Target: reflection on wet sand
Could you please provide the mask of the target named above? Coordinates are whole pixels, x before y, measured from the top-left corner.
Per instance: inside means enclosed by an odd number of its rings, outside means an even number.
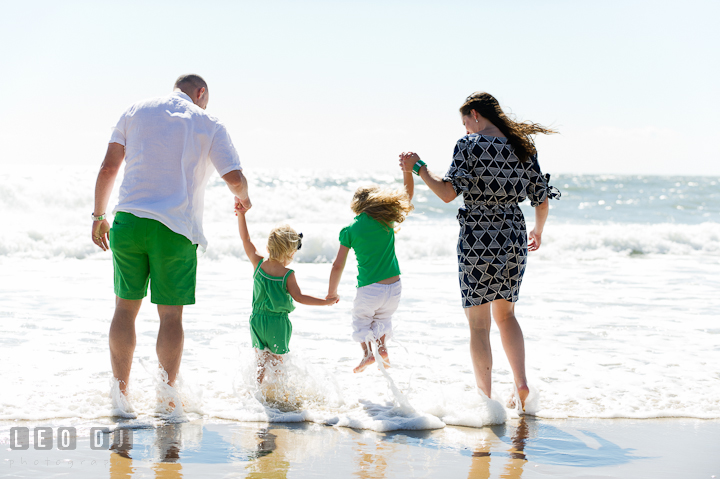
[[[165,424],[155,428],[147,428],[138,430],[118,428],[112,433],[109,464],[110,478],[115,479],[131,479],[138,470],[138,466],[151,468],[156,479],[183,478],[183,461],[187,464],[200,463],[214,463],[227,464],[239,461],[246,463],[247,478],[286,479],[290,464],[285,455],[295,449],[303,435],[289,429],[281,427],[273,429],[266,427],[254,432],[254,437],[247,434],[234,435],[225,439],[212,430],[206,430],[200,425],[185,423],[182,424]],[[143,444],[143,438],[148,439],[148,435],[153,444]],[[184,438],[183,433],[189,434],[190,438]],[[207,440],[202,440],[204,431]]]
[[[473,452],[471,464],[468,476],[469,479],[486,479],[490,477],[490,455],[489,446],[485,451],[486,446],[482,445]]]
[[[572,429],[568,431],[542,420],[522,417],[505,424],[478,429],[449,427],[442,430],[380,433],[304,423],[286,424],[205,424],[201,421],[179,424],[164,424],[156,428],[124,429],[120,426],[112,433],[109,460],[110,477],[114,479],[130,479],[134,477],[177,478],[214,466],[219,470],[238,472],[251,479],[286,479],[291,471],[298,477],[328,474],[338,477],[355,477],[359,479],[400,477],[404,475],[447,473],[451,470],[457,475],[478,479],[498,477],[508,479],[521,479],[529,462],[535,466],[598,467],[622,465],[642,458],[591,431]]]
[[[529,433],[529,428],[525,417],[521,417],[517,426],[511,435],[511,448],[507,451],[497,451],[498,443],[502,444],[500,437],[505,436],[508,428],[504,425],[490,428],[493,432],[497,441],[490,441],[485,438],[476,446],[472,454],[472,458],[468,479],[486,479],[491,477],[490,467],[491,463],[491,454],[505,463],[502,474],[499,476],[504,479],[518,479],[522,477],[523,468],[527,461],[524,451]]]
[[[110,462],[109,467],[111,479],[131,479],[135,471],[132,460],[130,456],[130,452],[132,448],[132,430],[118,429],[112,435],[112,444],[110,448],[113,452],[110,457]]]
[[[359,439],[355,459],[357,469],[352,474],[360,479],[381,478],[385,478],[388,465],[388,461],[393,457],[392,450],[393,445],[371,437],[362,437],[367,440]]]
[[[521,478],[525,464],[528,462],[524,451],[529,434],[529,428],[525,417],[520,417],[519,423],[511,437],[511,447],[509,453],[510,460],[507,463],[500,477],[504,479],[512,479]]]
[[[156,452],[158,456],[158,460],[153,464],[152,469],[157,479],[163,479],[182,478],[182,465],[179,461],[182,441],[183,424],[167,424],[156,428],[155,443]]]
[[[123,456],[117,453],[112,453],[110,457],[109,470],[111,479],[131,479],[135,471],[132,459]]]
[[[156,479],[163,479],[182,478],[182,465],[179,461],[183,426],[182,424],[166,424],[155,428],[154,435],[155,458],[151,467]],[[117,428],[112,434],[112,443],[110,447],[111,453],[109,466],[111,479],[130,479],[137,469],[133,465],[132,453],[135,444],[133,439],[137,436],[133,429]]]
[[[572,434],[545,421],[534,419],[527,420],[532,440],[525,445],[525,452],[534,463],[579,467],[594,467],[615,466],[632,462],[644,457],[633,455],[633,449],[625,449],[591,431],[580,429],[575,429]],[[592,447],[587,444],[594,443]]]
[[[246,476],[249,479],[286,479],[290,467],[290,463],[286,458],[284,452],[291,446],[292,441],[287,439],[291,432],[285,429],[275,428],[271,433],[269,428],[264,428],[257,433],[258,443],[255,456],[257,460],[252,461],[246,466],[246,470],[250,473]]]

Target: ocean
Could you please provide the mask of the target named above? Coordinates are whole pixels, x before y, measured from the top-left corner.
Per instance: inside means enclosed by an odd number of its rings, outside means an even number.
[[[533,393],[528,410],[540,418],[720,418],[720,177],[553,175],[551,183],[561,190],[562,198],[552,203],[540,250],[531,254],[515,312],[525,333],[528,377]],[[248,326],[252,292],[252,268],[241,247],[231,193],[216,175],[206,190],[204,225],[210,247],[199,257],[197,304],[184,308],[185,346],[179,387],[183,406],[177,420],[307,422],[380,431],[441,428],[445,425],[481,426],[502,422],[517,413],[501,406],[512,393],[512,376],[495,327],[490,335],[494,354],[492,402],[477,395],[470,361],[467,323],[461,307],[455,254],[458,226],[455,217],[460,199],[445,205],[420,182],[416,184],[415,210],[396,234],[396,250],[402,272],[403,297],[393,321],[396,336],[388,345],[392,368],[382,371],[373,365],[360,375],[351,372],[362,356],[360,347],[351,340],[351,311],[357,271],[351,254],[340,287],[341,302],[331,307],[298,306],[292,314],[293,336],[282,374],[261,391],[254,383],[254,359]],[[109,419],[111,374],[107,338],[114,305],[111,253],[101,251],[89,240],[96,168],[55,168],[6,168],[0,175],[0,305],[0,434],[20,419],[76,426]],[[246,217],[256,245],[264,245],[267,233],[276,224],[287,223],[304,234],[303,247],[291,266],[304,293],[324,297],[340,229],[353,219],[349,201],[358,185],[373,183],[396,188],[402,185],[400,172],[352,172],[247,170],[253,208]],[[137,321],[137,344],[131,379],[131,400],[141,421],[157,421],[156,309],[146,300]],[[522,207],[530,228],[535,220],[531,206]]]

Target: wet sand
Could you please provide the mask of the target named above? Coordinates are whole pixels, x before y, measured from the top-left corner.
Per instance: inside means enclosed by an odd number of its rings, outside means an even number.
[[[95,425],[109,427],[111,432],[105,436],[108,445],[99,450],[90,449],[89,425],[78,429],[77,448],[72,451],[59,450],[56,446],[47,451],[10,449],[7,436],[0,447],[0,477],[151,478],[201,477],[276,478],[346,477],[369,478],[439,477],[448,478],[522,478],[545,477],[578,478],[720,478],[720,456],[717,443],[720,436],[720,421],[688,419],[583,419],[549,420],[529,417],[511,420],[506,425],[481,428],[451,427],[429,431],[400,431],[384,433],[303,423],[292,424],[192,422],[177,424],[142,424],[133,422]],[[19,422],[13,426],[38,426]]]

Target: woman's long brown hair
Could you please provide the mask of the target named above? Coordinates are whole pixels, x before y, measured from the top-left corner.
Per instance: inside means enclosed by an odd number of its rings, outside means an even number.
[[[508,142],[514,147],[515,153],[521,162],[528,162],[536,153],[536,149],[531,136],[538,133],[549,134],[557,133],[557,131],[532,122],[517,122],[511,119],[504,113],[497,100],[487,92],[476,92],[469,96],[460,108],[462,116],[471,116],[471,111],[474,110],[493,124],[508,138]]]

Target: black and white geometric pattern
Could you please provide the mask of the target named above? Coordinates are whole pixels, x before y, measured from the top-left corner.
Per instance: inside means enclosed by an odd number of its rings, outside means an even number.
[[[560,198],[560,191],[548,185],[550,175],[542,175],[536,155],[529,162],[521,163],[515,154],[512,146],[503,138],[472,134],[464,137],[457,142],[452,163],[443,181],[451,182],[456,192],[463,195],[464,205],[458,212],[460,231],[457,247],[460,285],[464,308],[487,303],[501,298],[512,302],[517,301],[527,259],[527,239],[525,219],[518,204],[529,197],[533,207],[541,204],[548,198]]]

